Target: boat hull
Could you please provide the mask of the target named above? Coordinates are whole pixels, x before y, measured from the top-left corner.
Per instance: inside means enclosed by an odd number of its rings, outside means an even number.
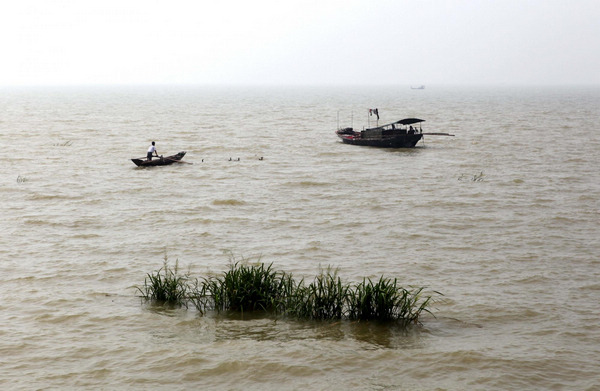
[[[413,148],[423,137],[421,126],[413,128],[413,125],[420,124],[426,120],[417,118],[406,118],[395,122],[372,128],[357,131],[350,127],[336,130],[336,133],[344,143],[354,145],[375,147],[382,148]]]
[[[159,166],[170,165],[174,163],[180,162],[180,161],[187,152],[183,151],[175,155],[165,157],[161,157],[155,158],[151,160],[147,160],[144,158],[131,159],[134,164],[139,167],[146,167]]]
[[[383,148],[414,148],[418,142],[422,139],[422,134],[414,133],[416,134],[402,134],[389,137],[375,138],[364,138],[359,135],[337,134],[345,144]]]

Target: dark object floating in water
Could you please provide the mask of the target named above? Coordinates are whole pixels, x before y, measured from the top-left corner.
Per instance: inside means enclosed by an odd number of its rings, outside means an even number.
[[[424,135],[439,135],[454,136],[447,133],[423,133],[421,127],[417,128],[413,128],[413,124],[424,122],[425,120],[414,118],[406,118],[393,123],[366,129],[361,131],[356,131],[352,128],[347,128],[339,129],[336,133],[344,143],[348,144],[366,146],[385,148],[413,148]]]
[[[160,166],[173,164],[174,163],[185,163],[181,161],[181,160],[186,153],[185,150],[174,155],[165,157],[161,156],[157,158],[150,160],[143,158],[135,159],[131,159],[133,163],[140,167]]]
[[[336,133],[344,143],[348,144],[366,146],[390,148],[414,148],[418,141],[422,139],[422,133],[421,129],[412,128],[412,124],[424,122],[424,120],[413,118],[408,118],[393,123],[366,129],[361,131],[355,131],[352,127],[339,129]]]

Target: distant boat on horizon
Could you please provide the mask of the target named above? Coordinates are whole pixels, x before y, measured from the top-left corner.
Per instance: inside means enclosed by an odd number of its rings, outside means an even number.
[[[425,89],[425,85],[421,85],[416,87],[411,86],[411,89],[421,89],[419,90]]]

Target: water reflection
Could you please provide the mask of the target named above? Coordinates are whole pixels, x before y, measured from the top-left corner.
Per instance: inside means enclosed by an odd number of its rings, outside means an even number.
[[[214,332],[215,341],[221,341],[247,339],[258,341],[270,341],[287,342],[303,340],[330,341],[338,341],[350,340],[362,344],[367,348],[380,349],[378,348],[397,349],[417,348],[421,346],[424,330],[421,326],[413,325],[406,327],[394,322],[360,322],[343,320],[339,321],[317,321],[299,320],[251,313],[237,314],[210,314],[202,318],[204,322],[209,322]]]

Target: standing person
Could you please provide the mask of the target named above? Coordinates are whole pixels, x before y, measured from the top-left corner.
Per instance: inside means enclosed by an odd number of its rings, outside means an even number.
[[[152,160],[153,154],[154,152],[155,154],[155,156],[158,157],[158,154],[155,146],[155,142],[153,140],[152,143],[147,152],[147,160],[150,161]]]

